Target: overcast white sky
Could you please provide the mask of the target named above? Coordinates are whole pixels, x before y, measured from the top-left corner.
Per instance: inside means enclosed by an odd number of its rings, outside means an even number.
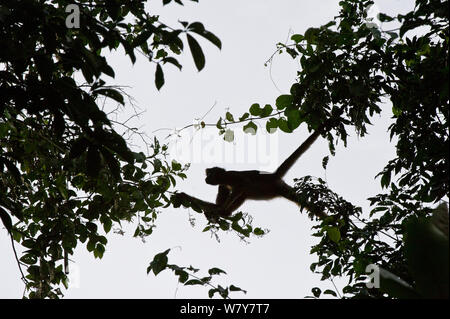
[[[301,298],[311,294],[310,289],[316,285],[324,289],[334,289],[331,282],[320,282],[320,277],[311,273],[309,266],[317,258],[308,254],[316,239],[311,236],[314,222],[299,212],[296,205],[283,199],[278,199],[266,202],[248,202],[240,208],[254,217],[253,225],[270,229],[270,233],[262,238],[251,238],[248,244],[241,242],[234,233],[222,233],[220,243],[202,231],[205,221],[203,216],[182,208],[167,208],[160,214],[157,228],[145,244],[132,237],[135,224],[125,227],[127,233],[123,236],[110,233],[107,237],[109,241],[103,260],[96,259],[80,244],[69,267],[72,274],[78,278],[65,294],[66,298],[207,298],[207,288],[178,285],[176,276],[168,270],[156,276],[146,274],[146,269],[155,254],[170,248],[169,262],[199,268],[206,272],[209,268],[218,267],[226,271],[227,275],[218,276],[215,282],[224,285],[234,284],[248,291],[246,295],[239,293],[231,294],[236,298]],[[263,65],[274,51],[277,42],[285,42],[289,33],[302,33],[309,27],[319,26],[333,19],[338,13],[338,0],[282,0],[255,0],[237,1],[201,0],[198,4],[187,1],[184,7],[172,4],[161,9],[160,1],[152,1],[150,7],[166,24],[177,26],[177,20],[200,21],[222,40],[223,50],[219,50],[208,42],[200,40],[206,56],[206,67],[201,73],[197,72],[187,47],[186,52],[180,59],[184,67],[182,73],[170,66],[165,68],[166,84],[159,93],[154,86],[154,65],[140,58],[134,66],[121,53],[112,55],[111,61],[116,73],[115,83],[130,86],[128,92],[135,98],[138,106],[146,112],[136,124],[151,137],[155,129],[182,127],[203,116],[216,101],[216,106],[204,120],[214,124],[227,108],[235,115],[242,115],[252,103],[274,104],[276,97],[289,92],[297,71],[297,62],[285,54],[275,57],[271,70]],[[353,133],[349,139],[347,148],[339,147],[336,156],[331,158],[326,172],[321,165],[322,157],[329,155],[326,141],[318,141],[291,170],[284,179],[293,185],[293,178],[309,175],[325,178],[330,188],[354,204],[368,209],[367,198],[381,192],[378,181],[373,178],[396,153],[386,132],[391,114],[390,105],[385,105],[383,115],[375,120],[366,137],[358,140]],[[264,135],[264,121],[262,128],[257,137],[237,135],[234,143],[225,146],[221,137],[214,132],[205,136],[197,133],[190,145],[216,146],[222,151],[221,156],[194,158],[186,180],[178,184],[179,189],[207,200],[214,200],[217,188],[204,183],[204,169],[211,166],[244,169],[270,169],[263,164],[278,165],[308,136],[304,127],[293,134],[278,134],[271,137]],[[23,287],[6,232],[3,228],[0,232],[0,252],[2,275],[0,279],[0,298],[21,298]],[[380,12],[393,13],[405,12],[413,8],[413,1],[375,1]],[[261,149],[263,158],[250,159],[256,151],[249,151],[249,147],[259,136],[268,146],[267,150]],[[245,160],[225,158],[229,152],[244,155]],[[170,131],[159,131],[156,136],[163,141]],[[196,218],[196,227],[190,225],[189,214]],[[341,287],[344,282],[338,280],[337,285]]]

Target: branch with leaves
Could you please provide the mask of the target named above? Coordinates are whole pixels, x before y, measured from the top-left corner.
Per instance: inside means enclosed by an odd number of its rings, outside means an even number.
[[[213,298],[217,292],[223,299],[230,299],[229,294],[232,292],[241,292],[246,293],[246,291],[234,285],[230,285],[229,287],[223,287],[220,285],[213,285],[211,282],[214,276],[222,274],[226,274],[226,272],[218,268],[212,268],[208,270],[208,276],[202,277],[195,274],[200,270],[191,266],[187,267],[181,267],[177,265],[168,264],[168,258],[167,256],[171,249],[167,249],[167,250],[154,256],[153,260],[147,268],[147,274],[153,272],[155,276],[166,269],[172,270],[178,278],[178,282],[186,286],[197,285],[210,287],[208,294],[209,298]]]

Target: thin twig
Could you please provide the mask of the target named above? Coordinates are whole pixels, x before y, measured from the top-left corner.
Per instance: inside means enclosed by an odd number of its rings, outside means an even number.
[[[397,242],[400,241],[382,230],[378,229],[378,233],[379,231],[382,235],[383,234],[388,237]],[[360,217],[354,216],[356,219],[365,225],[367,225],[367,222],[364,221],[359,218]]]
[[[217,103],[217,102],[216,100],[209,110],[205,113],[201,119],[202,120],[214,109]]]
[[[10,238],[12,247],[17,264],[21,274],[21,278],[23,282],[24,282],[27,286],[28,282],[23,272],[21,267],[21,263],[18,257],[17,251],[16,251],[15,247],[14,240],[11,233],[10,234]]]
[[[341,293],[340,295],[339,291],[336,286],[332,278],[331,277],[329,278],[333,285],[337,294],[338,294],[339,298],[342,298]]]
[[[250,121],[254,121],[259,120],[270,117],[282,114],[285,111],[280,111],[278,112],[257,118],[251,117],[247,118],[247,119],[230,122],[229,122],[225,120],[221,123],[225,126],[230,125],[242,123]],[[197,124],[190,124],[185,126],[178,130],[177,131],[178,133],[188,128],[199,125]],[[210,123],[205,123],[204,126],[207,127],[216,127],[217,125],[218,124]],[[159,131],[168,130],[174,130],[170,128],[161,128],[151,132],[154,133]],[[168,137],[169,137],[173,134],[169,134]]]

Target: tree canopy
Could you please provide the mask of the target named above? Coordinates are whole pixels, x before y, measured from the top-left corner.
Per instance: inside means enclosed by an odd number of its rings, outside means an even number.
[[[116,50],[121,46],[134,64],[138,51],[152,63],[156,63],[155,86],[159,89],[164,83],[163,65],[170,63],[181,69],[176,57],[185,49],[183,40],[185,36],[197,69],[203,69],[205,62],[204,55],[194,35],[204,37],[220,48],[222,43],[199,22],[181,22],[178,30],[159,21],[159,16],[147,13],[144,7],[145,1],[78,1],[79,17],[79,28],[70,28],[66,25],[69,14],[66,9],[74,1],[2,1],[0,9],[0,35],[2,39],[0,82],[0,139],[1,143],[0,166],[0,215],[3,223],[14,239],[27,249],[19,262],[26,265],[27,274],[22,275],[30,292],[28,297],[56,297],[62,293],[54,288],[66,278],[60,261],[73,253],[79,242],[87,242],[87,249],[97,257],[102,258],[107,240],[98,229],[101,225],[105,233],[110,232],[112,225],[139,216],[140,225],[136,229],[135,236],[151,235],[158,209],[168,203],[166,192],[175,182],[175,176],[184,177],[184,168],[176,162],[169,163],[164,160],[167,149],[155,139],[151,143],[151,154],[131,151],[123,137],[115,131],[111,121],[102,109],[99,98],[103,96],[124,104],[124,96],[119,88],[108,85],[106,76],[114,77],[114,71],[105,58],[105,49]],[[77,73],[82,73],[83,82],[74,80]]]

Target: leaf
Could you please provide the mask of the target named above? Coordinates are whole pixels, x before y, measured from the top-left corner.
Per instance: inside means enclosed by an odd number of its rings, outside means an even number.
[[[219,292],[219,290],[215,288],[211,289],[208,291],[208,294],[209,298],[212,298],[216,292]]]
[[[155,85],[158,90],[160,90],[162,86],[163,86],[165,82],[164,78],[164,74],[161,65],[158,63],[156,67],[155,76]]]
[[[386,31],[386,33],[390,36],[391,40],[393,40],[397,38],[398,38],[398,34],[395,32]]]
[[[292,131],[288,124],[288,122],[287,120],[283,118],[279,118],[277,121],[277,125],[279,129],[286,133],[292,133]]]
[[[208,31],[204,28],[203,24],[199,22],[194,22],[189,25],[188,29],[198,34],[206,39],[212,43],[220,49],[222,48],[222,44],[220,39],[212,33]]]
[[[148,40],[153,33],[153,31],[151,30],[147,30],[140,32],[134,39],[131,46],[138,47],[147,43]]]
[[[188,280],[189,276],[189,275],[186,271],[182,270],[178,270],[174,272],[176,273],[175,274],[179,276],[179,279],[178,279],[180,283],[184,283]]]
[[[35,264],[37,261],[37,257],[35,255],[29,254],[24,254],[20,259],[20,261],[26,264],[31,265]]]
[[[0,156],[0,160],[2,160],[2,161],[7,168],[9,172],[13,177],[18,184],[22,183],[21,182],[21,175],[19,171],[16,166],[12,162],[5,158],[1,158]]]
[[[110,151],[102,147],[101,152],[110,170],[112,176],[117,180],[121,179],[120,178],[120,164],[118,160],[110,153]]]
[[[250,114],[254,116],[258,116],[260,115],[262,110],[261,109],[259,104],[257,103],[253,103],[255,104],[252,104],[249,110]]]
[[[101,161],[100,154],[96,146],[91,145],[88,149],[87,156],[86,167],[87,165],[87,172],[89,176],[94,178],[98,176],[101,166]]]
[[[223,129],[222,124],[223,119],[221,118],[220,117],[216,124],[216,127],[219,129]]]
[[[118,102],[123,105],[124,105],[124,99],[122,94],[118,91],[114,89],[98,89],[93,92],[93,93],[103,95],[108,97]]]
[[[192,279],[184,283],[184,285],[204,285],[205,283],[197,279]]]
[[[288,127],[289,125],[290,130],[294,130],[301,124],[302,120],[300,115],[300,111],[298,109],[294,109],[289,107],[288,109],[287,107],[285,114],[287,117]]]
[[[320,29],[310,27],[312,28],[307,29],[305,32],[304,36],[307,41],[311,44],[315,44],[316,43],[317,35],[319,34],[320,30]]]
[[[189,23],[185,21],[179,21],[181,20],[177,21],[182,24],[184,28],[185,27],[186,28],[189,24]]]
[[[278,127],[278,120],[274,118],[270,118],[270,120],[266,122],[266,128],[267,132],[272,133],[274,133]]]
[[[218,268],[212,268],[208,270],[208,272],[210,275],[214,275],[221,274],[221,273],[226,274],[226,272]]]
[[[304,38],[304,36],[300,34],[295,34],[291,36],[291,40],[292,40],[297,43],[301,42]]]
[[[261,109],[261,113],[260,116],[262,117],[266,117],[270,115],[272,113],[273,109],[271,105],[267,104],[266,104],[262,110]]]
[[[105,63],[102,68],[102,72],[107,75],[113,78],[115,77],[115,75],[114,71],[111,66]]]
[[[224,136],[224,140],[227,142],[233,142],[234,140],[234,131],[230,129],[227,129],[225,132]]]
[[[54,120],[52,124],[52,129],[54,130],[55,134],[58,138],[61,138],[65,130],[65,126],[66,124],[64,118],[62,114],[58,112],[59,113],[55,114]]]
[[[58,190],[65,200],[69,199],[68,198],[68,191],[65,177],[63,176],[65,175],[60,175],[56,178],[55,183],[55,184]]]
[[[257,228],[254,229],[253,232],[255,235],[260,236],[264,235],[265,233],[263,229],[257,227]]]
[[[222,44],[220,39],[212,33],[206,30],[205,30],[203,34],[201,34],[201,35],[215,45],[220,49],[222,48]]]
[[[0,219],[1,219],[3,224],[9,233],[10,231],[11,233],[12,225],[12,221],[10,216],[1,206],[0,209]]]
[[[333,296],[336,297],[337,297],[337,295],[335,291],[331,290],[327,289],[329,290],[326,290],[325,289],[324,294],[328,294]]]
[[[134,51],[134,47],[125,39],[121,37],[120,38],[120,42],[124,48],[126,53],[130,58],[130,59],[134,65],[135,61],[136,63],[136,57]]]
[[[381,184],[382,188],[387,188],[389,186],[391,178],[391,171],[386,171],[382,176],[381,180]]]
[[[52,76],[54,65],[48,54],[44,54],[43,52],[40,52],[34,56],[34,59],[36,67],[40,75],[44,82],[49,82]]]
[[[97,244],[94,251],[94,255],[97,257],[101,259],[103,257],[105,250],[105,246],[101,244]]]
[[[242,289],[239,287],[232,285],[229,286],[230,291],[241,291],[245,293],[246,295],[247,291]]]
[[[182,70],[182,66],[175,58],[171,57],[167,57],[163,59],[162,58],[162,62],[165,64],[166,63],[170,63],[177,67],[180,71]]]
[[[226,112],[225,118],[230,122],[234,122],[234,118],[232,114],[230,112]]]
[[[394,20],[394,18],[384,13],[379,13],[377,17],[378,17],[378,19],[382,22],[390,22]]]
[[[317,287],[313,287],[315,288],[311,288],[313,289],[311,290],[313,294],[316,298],[320,297],[321,293],[321,289]]]
[[[0,122],[0,138],[2,138],[6,136],[7,136],[8,133],[11,128],[11,127],[9,126],[13,124],[7,123],[2,122],[1,124]]]
[[[201,48],[198,42],[191,35],[187,34],[187,38],[189,47],[196,66],[198,71],[200,71],[204,68],[205,64],[205,57]]]
[[[239,119],[239,121],[243,121],[247,119],[250,115],[248,112],[244,113]]]
[[[276,100],[276,106],[278,110],[284,109],[292,105],[293,103],[293,99],[292,95],[280,95]]]
[[[77,158],[78,157],[86,151],[88,144],[88,140],[82,137],[73,142],[70,150],[69,157],[71,159]]]
[[[112,225],[112,220],[110,218],[106,218],[103,223],[103,228],[105,232],[105,233],[109,233],[110,229],[111,231]]]
[[[95,242],[93,240],[89,240],[86,247],[89,252],[92,252],[95,248]]]
[[[251,121],[248,124],[243,127],[243,129],[245,133],[249,133],[253,135],[255,135],[257,131],[257,128],[256,124]]]
[[[112,19],[113,20],[115,20],[119,18],[120,12],[121,7],[120,7],[118,2],[116,1],[108,1],[104,3],[106,4],[105,5],[108,13]]]
[[[147,275],[152,270],[155,276],[157,275],[167,267],[168,259],[167,255],[171,249],[167,249],[167,250],[154,256],[154,258],[147,269]]]
[[[179,171],[183,168],[182,167],[181,163],[177,162],[176,160],[172,160],[171,167],[173,168],[171,169],[175,171]]]
[[[329,161],[329,156],[325,156],[322,160],[322,166],[325,170],[327,166]]]
[[[328,229],[327,230],[327,234],[330,239],[334,242],[336,243],[340,241],[341,235],[339,229],[336,227],[332,227]]]

